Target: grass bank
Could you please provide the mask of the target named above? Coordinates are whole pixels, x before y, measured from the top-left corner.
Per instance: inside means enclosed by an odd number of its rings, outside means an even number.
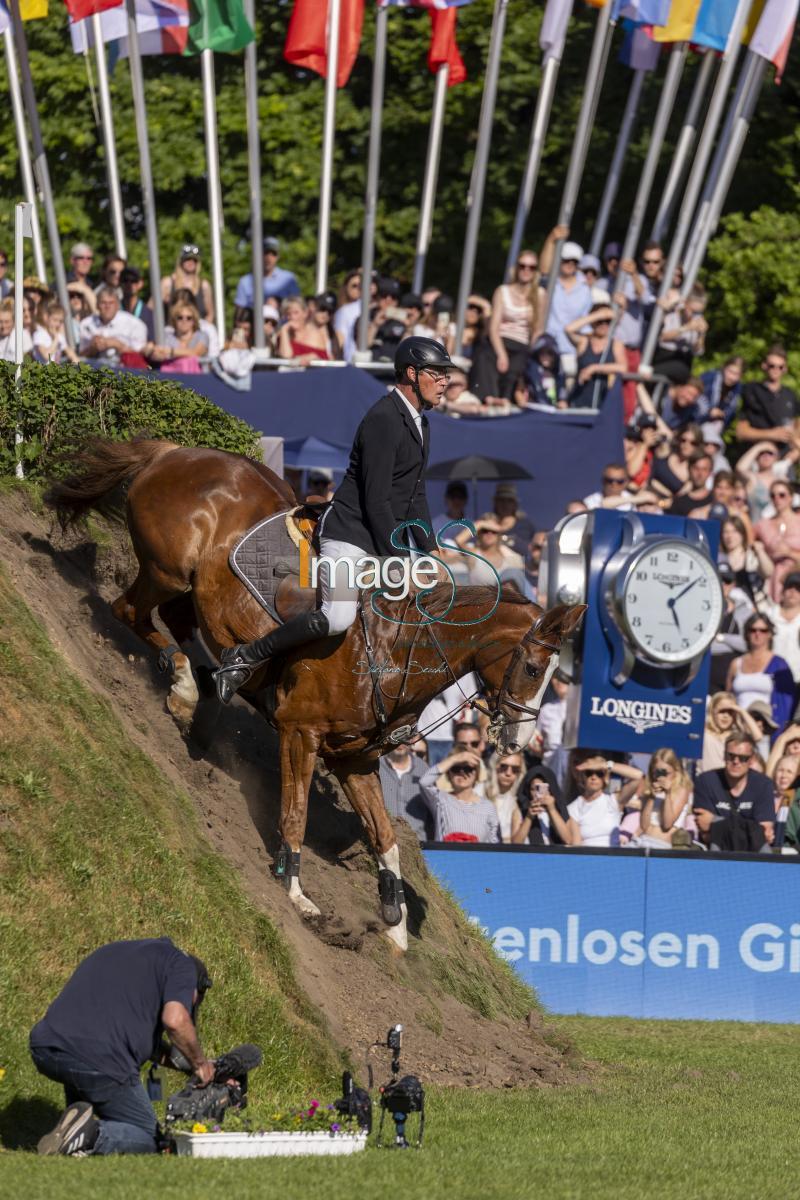
[[[193,1162],[189,1160],[40,1160],[26,1154],[7,1155],[0,1164],[0,1177],[11,1193],[35,1200],[78,1194],[85,1200],[131,1200],[157,1193],[161,1200],[184,1200],[184,1196],[233,1192],[242,1200],[256,1200],[268,1192],[296,1200],[349,1200],[353,1196],[401,1195],[406,1200],[499,1200],[538,1197],[555,1200],[737,1200],[781,1200],[800,1195],[791,1129],[800,1098],[800,1051],[793,1027],[566,1018],[556,1022],[598,1066],[590,1085],[555,1089],[486,1093],[438,1090],[429,1095],[427,1144],[421,1152],[368,1151],[351,1159]]]

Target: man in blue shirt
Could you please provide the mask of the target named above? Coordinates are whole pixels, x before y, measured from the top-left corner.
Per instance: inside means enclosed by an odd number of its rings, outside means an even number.
[[[294,273],[277,266],[280,249],[278,238],[266,237],[263,243],[264,256],[263,277],[263,300],[281,300],[300,295],[300,289]],[[235,305],[240,308],[254,309],[253,280],[252,272],[239,278],[235,298]]]
[[[165,1063],[171,1047],[161,1044],[162,1032],[190,1063],[200,1086],[212,1081],[215,1066],[204,1055],[195,1026],[196,1011],[211,981],[202,961],[178,949],[168,937],[116,942],[100,947],[82,961],[30,1035],[30,1052],[38,1072],[64,1085],[67,1108],[52,1131],[39,1140],[38,1153],[74,1155],[157,1152],[157,1119],[140,1080],[140,1068],[149,1060]]]
[[[714,821],[728,817],[734,812],[742,819],[756,822],[761,825],[767,843],[771,844],[774,838],[775,807],[774,798],[774,785],[771,779],[762,773],[750,770],[755,750],[753,738],[747,733],[731,733],[726,740],[724,750],[725,764],[723,768],[703,772],[696,778],[693,799],[693,814],[701,834],[708,834]]]

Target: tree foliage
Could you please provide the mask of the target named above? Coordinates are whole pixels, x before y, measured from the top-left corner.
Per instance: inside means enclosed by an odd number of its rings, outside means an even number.
[[[296,270],[305,290],[314,286],[324,80],[289,66],[281,57],[292,0],[257,0],[259,91],[265,230],[285,239],[284,262]],[[64,7],[54,2],[47,20],[30,22],[26,28],[64,248],[80,237],[102,250],[112,244],[101,136],[94,120],[87,71],[92,62],[71,53]],[[425,63],[430,31],[426,12],[394,9],[389,14],[389,43],[377,228],[377,264],[408,279],[411,273],[434,80]],[[208,247],[208,214],[199,58],[145,58],[146,98],[158,211],[160,253],[164,273],[172,268],[180,244],[187,239]],[[541,72],[538,33],[544,6],[510,0],[476,272],[476,287],[490,291],[502,274]],[[470,75],[466,84],[450,89],[428,277],[450,292],[456,290],[465,223],[465,205],[476,137],[494,0],[476,0],[459,11],[459,43]],[[338,95],[331,257],[331,279],[360,261],[375,15],[368,1],[360,54],[349,84]],[[766,84],[727,209],[745,215],[766,202],[780,211],[794,207],[798,183],[798,94],[795,57],[780,88]],[[249,269],[247,157],[242,55],[215,55],[225,220],[224,251],[228,295],[237,275]],[[567,41],[528,237],[535,248],[556,220],[597,11],[578,4]],[[605,81],[573,229],[579,240],[587,239],[596,214],[630,79],[630,72],[616,63],[618,31]],[[128,64],[121,60],[112,74],[112,92],[131,261],[147,266]],[[622,238],[663,77],[663,68],[646,86],[641,118],[627,161],[610,237]],[[20,194],[13,122],[8,118],[0,128],[0,244],[12,247],[13,204]],[[663,180],[697,67],[686,70],[654,194]],[[0,96],[6,92],[5,61],[0,55]]]

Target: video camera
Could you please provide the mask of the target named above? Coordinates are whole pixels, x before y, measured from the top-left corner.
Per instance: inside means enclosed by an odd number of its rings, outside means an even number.
[[[197,1087],[190,1081],[180,1090],[169,1097],[166,1104],[165,1124],[168,1129],[178,1121],[222,1124],[227,1111],[232,1109],[240,1111],[247,1106],[248,1073],[261,1065],[263,1056],[260,1047],[250,1044],[242,1044],[216,1059],[214,1077],[210,1083],[203,1087]],[[181,1054],[173,1049],[170,1055],[169,1065],[176,1069],[191,1073],[191,1066]]]
[[[399,1077],[403,1027],[398,1023],[389,1030],[385,1044],[392,1054],[391,1065],[392,1079],[379,1088],[380,1094],[381,1116],[378,1130],[377,1145],[383,1147],[382,1134],[384,1118],[387,1112],[391,1114],[395,1127],[395,1136],[392,1145],[397,1148],[409,1148],[411,1144],[406,1137],[406,1120],[411,1113],[420,1113],[417,1140],[413,1144],[418,1149],[422,1144],[425,1120],[424,1101],[424,1091],[420,1080],[415,1075],[406,1075]]]

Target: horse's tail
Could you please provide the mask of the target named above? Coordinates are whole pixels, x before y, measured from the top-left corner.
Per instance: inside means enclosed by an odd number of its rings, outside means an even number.
[[[91,509],[102,509],[110,494],[121,484],[128,482],[163,454],[177,448],[176,443],[139,436],[127,441],[116,442],[100,438],[90,440],[86,448],[71,460],[73,473],[51,485],[44,498],[45,504],[54,509],[62,528],[66,528]]]

